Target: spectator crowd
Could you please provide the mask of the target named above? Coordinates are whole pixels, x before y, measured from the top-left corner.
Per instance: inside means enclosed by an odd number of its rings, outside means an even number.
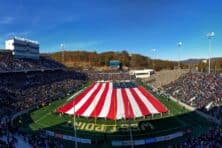
[[[25,72],[15,73],[0,73],[0,102],[3,107],[11,109],[12,108],[14,112],[18,112],[31,107],[37,104],[44,104],[53,100],[64,97],[69,91],[74,90],[82,85],[86,81],[86,77],[84,74],[73,71],[56,70],[56,71],[33,72],[23,73]]]
[[[99,81],[97,80],[102,81],[100,80],[109,81],[129,80],[132,79],[130,76],[128,71],[113,70],[111,71],[112,70],[108,71],[98,71],[88,70],[83,71],[88,75],[89,79],[93,80],[94,81]]]
[[[57,99],[62,98],[79,89],[87,80],[87,76],[83,73],[75,71],[55,70],[46,70],[44,71],[15,72],[0,73],[0,107],[1,105],[0,112],[0,137],[8,136],[7,143],[10,147],[14,147],[17,141],[15,135],[12,131],[9,123],[13,116],[17,113],[28,109],[46,105]],[[22,135],[22,137],[26,137],[26,142],[35,147],[42,147],[41,145],[47,143],[52,145],[56,144],[50,141],[42,135],[30,135],[26,136]],[[0,139],[0,147],[6,144]],[[15,133],[18,134],[18,132],[16,129]],[[55,147],[54,145],[50,147]]]
[[[207,113],[215,117],[221,121],[222,121],[221,112],[222,114],[221,104],[222,106],[222,75],[220,74],[216,74],[210,73],[212,74],[200,73],[187,73],[179,78],[178,80],[174,81],[169,84],[164,86],[164,91],[179,100],[202,111]]]
[[[40,130],[34,134],[31,134],[24,132],[21,130],[17,128],[12,127],[8,124],[0,124],[0,147],[3,148],[13,148],[22,147],[27,148],[31,147],[36,148],[64,148],[64,145],[61,143],[54,140],[48,136],[47,135],[44,130]]]
[[[182,143],[171,146],[168,147],[171,148],[221,148],[222,140],[222,129],[220,127],[216,127],[216,128],[211,129],[206,133],[203,134],[199,136],[194,138],[190,137]]]
[[[41,55],[39,60],[25,59],[19,59],[13,58],[12,54],[7,52],[0,52],[0,73],[3,72],[7,72],[24,71],[42,70],[45,69],[61,69],[65,67],[62,64],[55,61],[47,57],[42,56]]]
[[[0,113],[0,147],[15,147],[16,143],[18,143],[18,137],[22,137],[24,141],[33,147],[56,147],[61,148],[65,146],[51,140],[41,129],[36,135],[29,135],[9,125],[10,121],[15,114],[28,109],[40,106],[44,106],[59,98],[63,98],[67,95],[77,90],[85,84],[88,79],[95,81],[100,80],[128,80],[132,79],[127,71],[92,71],[94,70],[76,71],[72,70],[68,71],[63,69],[63,65],[49,59],[42,57],[38,60],[18,59],[14,59],[9,56],[0,56]],[[166,85],[162,86],[166,82],[159,84],[164,90],[164,94],[170,95],[185,103],[211,115],[222,121],[221,115],[222,111],[221,107],[222,101],[222,75],[217,74],[193,73],[184,73],[176,80]],[[173,147],[219,147],[222,142],[222,128],[215,128],[196,138],[190,138],[178,145],[174,145]],[[7,137],[5,142],[1,137]],[[175,78],[179,75],[175,74]]]

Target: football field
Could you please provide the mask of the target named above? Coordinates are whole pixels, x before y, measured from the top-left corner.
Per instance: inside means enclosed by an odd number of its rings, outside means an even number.
[[[204,118],[198,115],[194,112],[188,111],[188,110],[167,98],[162,96],[158,96],[157,94],[153,94],[169,111],[167,113],[144,117],[131,120],[114,120],[77,117],[74,120],[74,116],[64,114],[62,115],[56,112],[57,109],[65,104],[71,99],[75,93],[66,98],[58,100],[53,102],[49,105],[38,109],[28,114],[24,115],[22,119],[24,124],[23,125],[23,130],[30,133],[36,132],[41,129],[52,131],[61,134],[74,136],[74,122],[75,120],[76,133],[77,137],[92,139],[94,141],[98,141],[103,140],[105,135],[108,142],[106,146],[110,146],[110,141],[115,140],[129,140],[130,138],[129,131],[132,130],[133,139],[139,139],[144,138],[161,136],[173,133],[179,131],[187,132],[188,131],[192,131],[186,136],[197,136],[204,132],[214,125],[213,123],[208,121]],[[185,137],[181,137],[169,142],[176,142],[183,139]],[[73,143],[69,141],[59,140],[63,143],[67,143],[72,145]],[[159,145],[168,143],[167,142],[157,143]],[[149,146],[155,146],[157,144],[153,144]],[[87,87],[90,84],[86,84]],[[99,145],[104,145],[104,143]]]

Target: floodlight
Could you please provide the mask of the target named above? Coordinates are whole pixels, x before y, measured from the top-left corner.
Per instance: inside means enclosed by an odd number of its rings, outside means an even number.
[[[155,52],[156,51],[155,47],[154,49],[150,49]]]
[[[207,35],[208,39],[210,39],[215,36],[215,33],[213,32],[208,32]]]
[[[180,41],[180,43],[179,41],[177,45],[180,46],[178,47],[182,46],[183,43]]]
[[[211,71],[211,40],[215,35],[215,33],[213,32],[208,32],[207,35],[209,42],[209,60],[208,64],[209,62],[208,69],[208,73],[212,72]]]

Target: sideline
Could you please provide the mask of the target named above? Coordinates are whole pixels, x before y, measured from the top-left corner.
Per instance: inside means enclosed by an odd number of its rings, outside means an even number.
[[[76,92],[72,95],[66,99],[66,102],[68,102],[81,93],[89,86],[91,86],[89,85],[93,83],[90,81],[89,81],[85,84],[84,85],[80,90]]]
[[[65,103],[64,103],[60,106],[57,107],[57,109],[65,104],[71,100],[76,96],[80,94],[82,91],[83,93],[83,89],[84,91],[86,87],[83,88],[77,92],[76,92],[72,95],[66,99],[64,100],[66,100]],[[37,123],[48,116],[49,115],[51,114],[50,110],[49,112],[35,121],[35,123]]]
[[[86,87],[85,87],[81,89],[77,92],[76,92],[72,95],[66,99],[66,102],[68,102],[74,98],[74,97],[78,95],[86,89]]]

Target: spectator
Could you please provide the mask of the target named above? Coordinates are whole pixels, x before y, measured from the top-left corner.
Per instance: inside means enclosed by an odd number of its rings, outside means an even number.
[[[189,73],[183,76],[182,76],[177,80],[169,84],[164,86],[164,88],[165,92],[176,98],[181,101],[196,108],[213,116],[222,121],[222,117],[220,116],[222,111],[220,105],[221,107],[222,101],[222,76],[219,74],[215,74],[195,73]]]
[[[208,133],[203,134],[198,137],[194,138],[189,138],[185,141],[181,143],[176,145],[170,146],[168,147],[182,148],[186,147],[191,148],[191,147],[202,148],[219,148],[221,147],[222,139],[222,129],[218,127],[213,129],[212,129],[207,132]]]

